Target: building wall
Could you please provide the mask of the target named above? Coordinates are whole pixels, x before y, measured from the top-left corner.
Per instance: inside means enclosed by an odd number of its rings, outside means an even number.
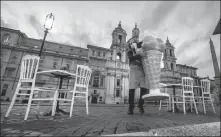
[[[60,69],[65,67],[71,72],[75,73],[77,64],[87,65],[93,70],[92,76],[90,80],[89,91],[89,102],[91,102],[95,89],[98,95],[97,100],[98,103],[123,103],[128,100],[129,84],[129,65],[127,61],[126,51],[123,45],[115,46],[117,45],[112,45],[110,49],[108,49],[90,45],[88,45],[87,49],[65,44],[57,43],[46,41],[44,47],[39,66],[39,69],[43,70],[54,69]],[[13,95],[19,79],[20,73],[20,63],[23,56],[27,54],[33,54],[38,55],[42,41],[40,40],[25,37],[20,31],[14,31],[9,29],[9,30],[1,31],[1,38],[3,39],[4,34],[11,34],[9,45],[5,45],[2,43],[2,49],[1,76],[1,83],[2,81],[1,94],[6,91],[5,95],[0,97],[5,100],[8,96],[11,99]],[[176,64],[176,60],[173,47],[172,56],[164,57],[164,64],[173,62],[174,66],[174,69],[171,69],[170,64],[168,67],[164,66],[166,68],[161,69],[161,82],[166,83],[179,83],[182,76],[192,76],[197,77],[197,68],[192,67],[179,64]],[[51,87],[55,88],[58,87],[59,82],[57,78],[38,76],[36,82],[37,86]],[[74,80],[64,81],[62,88],[70,88],[74,86]],[[97,73],[99,71],[99,82],[98,87],[94,87],[94,78],[93,74]],[[138,88],[135,95],[135,101],[138,101],[140,94]],[[116,59],[117,53],[121,53],[121,59]],[[120,79],[120,84],[121,85],[117,86],[117,79]],[[122,40],[122,44],[125,44],[126,36]],[[119,89],[119,97],[117,97],[116,92],[117,89]],[[166,54],[170,56],[169,50],[165,50]],[[167,89],[168,91],[172,93],[172,89]],[[113,40],[116,44],[117,37]],[[103,78],[103,84],[100,83]],[[6,73],[9,71],[10,73]],[[171,48],[170,46],[167,47]]]

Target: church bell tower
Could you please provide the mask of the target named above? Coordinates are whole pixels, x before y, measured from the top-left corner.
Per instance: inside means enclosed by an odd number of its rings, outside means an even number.
[[[125,52],[126,37],[127,35],[125,30],[122,28],[121,21],[120,21],[117,28],[116,27],[112,34],[112,43],[111,47],[112,55],[112,60],[116,60],[122,62],[126,62],[126,50]]]
[[[175,47],[171,44],[167,36],[166,45],[166,49],[165,49],[163,57],[164,67],[166,70],[170,70],[175,71],[176,69],[176,62],[177,58],[175,56],[174,51]]]

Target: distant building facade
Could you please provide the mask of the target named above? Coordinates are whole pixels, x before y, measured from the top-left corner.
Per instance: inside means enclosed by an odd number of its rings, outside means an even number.
[[[65,68],[69,71],[75,73],[77,64],[88,65],[93,70],[89,85],[89,93],[88,98],[90,103],[104,103],[108,104],[125,103],[128,101],[129,82],[129,64],[126,51],[126,38],[127,34],[119,22],[119,25],[112,31],[112,43],[109,48],[104,48],[92,45],[87,45],[87,48],[82,48],[74,46],[46,41],[44,47],[39,67],[40,70],[57,69]],[[9,101],[13,97],[19,78],[21,60],[24,55],[29,54],[33,54],[38,55],[42,41],[37,39],[29,38],[23,33],[18,30],[15,30],[1,27],[1,44],[2,48],[1,53],[1,85],[1,99],[5,100],[9,97]],[[166,83],[177,83],[181,82],[181,77],[186,76],[190,76],[198,80],[197,72],[197,68],[179,64],[176,64],[176,58],[174,53],[175,47],[170,43],[168,37],[166,43],[166,48],[163,55],[164,68],[161,69],[161,82]],[[58,86],[59,82],[57,78],[51,78],[44,76],[37,76],[36,85],[54,88]],[[132,31],[132,37],[139,41],[139,30],[136,24]],[[62,88],[71,88],[74,84],[74,79],[69,81],[64,81]],[[135,99],[137,102],[139,98],[139,92],[136,92]]]

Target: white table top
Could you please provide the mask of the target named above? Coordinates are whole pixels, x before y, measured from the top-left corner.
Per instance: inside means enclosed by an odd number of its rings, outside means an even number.
[[[46,70],[44,71],[40,71],[36,73],[38,74],[42,74],[50,76],[57,76],[55,75],[60,76],[74,77],[77,76],[73,73],[71,73],[65,70]]]

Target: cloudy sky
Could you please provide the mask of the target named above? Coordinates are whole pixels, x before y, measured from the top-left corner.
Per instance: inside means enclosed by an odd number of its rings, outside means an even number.
[[[1,26],[20,30],[25,33],[31,38],[42,39],[44,30],[43,25],[47,14],[53,13],[55,17],[55,20],[53,28],[47,37],[47,40],[77,46],[86,47],[87,44],[91,44],[102,47],[109,48],[111,44],[111,33],[117,26],[119,21],[121,21],[123,29],[127,32],[127,40],[131,37],[132,30],[136,22],[141,32],[141,39],[145,34],[150,34],[162,38],[165,42],[167,35],[170,41],[175,47],[175,54],[177,58],[177,64],[185,64],[199,68],[197,72],[199,76],[207,76],[214,77],[214,72],[209,45],[209,38],[213,39],[219,65],[220,65],[220,35],[212,35],[220,17],[220,1],[171,1],[173,2],[165,1],[102,1],[82,1],[84,2],[76,1],[31,1],[1,1]]]

